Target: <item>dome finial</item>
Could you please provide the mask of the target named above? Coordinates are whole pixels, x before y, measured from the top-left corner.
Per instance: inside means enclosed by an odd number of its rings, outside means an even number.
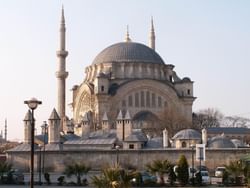
[[[125,42],[131,42],[131,40],[129,36],[129,26],[127,24],[127,30],[125,38]]]
[[[149,37],[149,47],[153,49],[154,51],[155,49],[155,34],[153,20],[153,16],[151,16],[151,27]]]

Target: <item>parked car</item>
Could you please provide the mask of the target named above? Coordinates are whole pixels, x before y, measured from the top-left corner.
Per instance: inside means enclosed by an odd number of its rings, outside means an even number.
[[[211,184],[211,180],[209,174],[209,172],[207,171],[201,171],[202,183],[203,184]]]
[[[208,171],[208,168],[206,166],[200,165],[202,166],[198,166],[195,168],[199,171]]]
[[[226,169],[225,167],[217,167],[215,171],[215,177],[222,177],[224,172]]]
[[[157,177],[148,173],[149,172],[144,171],[142,172],[141,173],[142,181],[143,183],[148,182],[157,182]]]
[[[140,172],[138,177],[132,179],[132,182],[133,184],[138,186],[142,184],[155,184],[157,181],[157,177],[153,175],[152,175],[146,171],[141,171],[143,172]]]

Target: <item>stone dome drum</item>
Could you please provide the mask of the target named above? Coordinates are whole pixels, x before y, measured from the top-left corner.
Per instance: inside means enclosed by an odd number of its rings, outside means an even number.
[[[159,56],[157,52],[145,45],[139,43],[131,42],[121,42],[112,45],[106,48],[97,55],[92,64],[96,64],[110,62],[131,62],[150,63],[165,64],[161,57]]]

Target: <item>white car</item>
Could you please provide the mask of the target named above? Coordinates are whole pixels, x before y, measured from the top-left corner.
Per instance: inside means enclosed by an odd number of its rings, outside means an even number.
[[[211,180],[209,174],[209,172],[207,171],[201,171],[202,180],[202,184],[211,184]]]
[[[217,167],[215,171],[215,177],[222,177],[224,172],[226,169],[225,167]]]

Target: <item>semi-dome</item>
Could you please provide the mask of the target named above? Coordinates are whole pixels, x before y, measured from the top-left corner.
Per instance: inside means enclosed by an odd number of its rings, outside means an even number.
[[[112,45],[106,48],[97,55],[93,62],[93,64],[103,63],[108,62],[132,62],[151,63],[164,64],[164,62],[157,52],[145,45],[139,43],[131,42],[121,42]]]
[[[197,131],[193,129],[186,129],[182,130],[176,133],[172,139],[174,140],[178,139],[179,141],[179,139],[184,140],[200,140],[201,138],[201,134]]]
[[[208,146],[210,148],[218,149],[221,148],[234,148],[236,147],[233,142],[229,139],[222,135],[223,136],[219,136],[213,137],[210,141],[209,139]]]

